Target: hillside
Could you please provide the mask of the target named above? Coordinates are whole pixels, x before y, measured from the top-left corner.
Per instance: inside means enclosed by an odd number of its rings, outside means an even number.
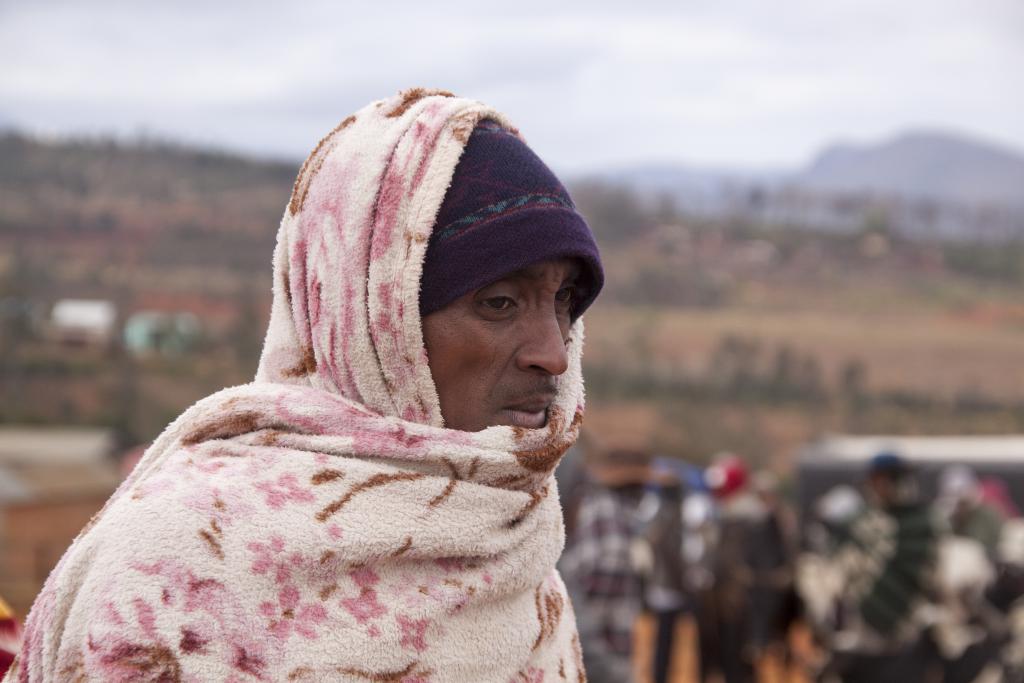
[[[708,217],[743,216],[759,223],[801,228],[812,231],[856,232],[871,224],[885,223],[887,229],[915,239],[943,239],[1002,241],[1024,239],[1024,152],[949,133],[914,131],[873,145],[831,145],[800,169],[714,169],[675,164],[641,165],[588,175],[582,181],[629,188],[650,203],[670,201],[687,213]]]
[[[885,220],[863,223],[853,232],[779,226],[755,204],[734,203],[725,214],[696,214],[669,202],[649,202],[628,184],[590,181],[573,184],[572,193],[600,241],[607,274],[606,290],[587,318],[588,405],[597,420],[646,414],[660,449],[696,460],[728,447],[785,467],[798,445],[824,431],[931,433],[995,433],[1024,430],[1024,310],[1018,296],[1024,281],[1024,244],[921,240],[889,231]],[[166,144],[35,140],[11,134],[0,139],[0,421],[116,425],[124,443],[149,439],[189,403],[223,386],[248,381],[254,372],[270,303],[270,260],[277,226],[298,164],[274,163]],[[54,302],[66,297],[110,299],[123,319],[135,311],[192,312],[203,326],[200,342],[183,355],[129,357],[122,349],[90,350],[56,346],[46,340],[45,321]]]
[[[264,244],[271,239],[299,164],[261,162],[223,153],[189,149],[165,143],[120,143],[108,140],[73,140],[47,143],[9,132],[0,136],[0,239],[17,239],[24,242],[85,239],[92,235],[110,245],[162,248],[164,236],[191,239],[203,234],[211,238],[216,234],[244,235]]]
[[[142,293],[149,291],[193,291],[197,286],[238,292],[238,283],[226,282],[236,275],[243,276],[267,267],[276,231],[298,164],[262,162],[224,153],[189,149],[166,143],[123,143],[106,140],[76,140],[47,142],[9,133],[0,136],[0,244],[8,254],[18,253],[22,268],[45,267],[52,293],[78,291],[80,296],[109,296],[112,289]],[[212,268],[200,279],[187,275],[189,269]]]
[[[877,144],[869,145],[834,145],[822,152],[811,164],[792,179],[795,184],[812,189],[848,192],[867,192],[961,202],[967,204],[987,204],[1024,207],[1024,153],[960,135],[936,132],[910,132]]]

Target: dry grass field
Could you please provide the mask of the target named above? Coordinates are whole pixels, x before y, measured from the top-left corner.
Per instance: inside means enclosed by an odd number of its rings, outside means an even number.
[[[646,310],[623,306],[597,306],[587,315],[587,363],[597,365],[612,363],[627,357],[685,371],[697,372],[706,367],[722,339],[731,335],[759,342],[762,362],[771,362],[772,354],[782,346],[816,357],[826,378],[835,378],[844,364],[855,359],[866,365],[871,390],[909,390],[949,398],[958,392],[975,391],[1006,400],[1024,399],[1024,306],[1013,307],[984,302],[959,310],[914,306],[912,300],[904,310],[855,311],[839,308],[825,310],[796,305],[786,308],[748,306],[708,310],[670,309]]]
[[[588,424],[652,423],[656,449],[700,462],[719,450],[732,450],[785,474],[800,446],[825,433],[987,434],[1016,433],[1024,429],[1024,305],[1014,287],[985,285],[949,275],[898,277],[849,272],[815,286],[769,281],[747,283],[730,303],[714,307],[639,306],[600,302],[587,314]],[[809,364],[820,389],[794,397],[771,393],[782,355],[787,355],[799,378]],[[736,372],[737,363],[762,386],[737,390],[721,369],[723,349],[734,349],[726,374]],[[853,367],[860,371],[854,392],[865,401],[851,400],[847,374]],[[659,381],[666,382],[659,393],[644,388]],[[640,379],[627,387],[619,379],[632,376]],[[601,385],[602,375],[613,379]]]

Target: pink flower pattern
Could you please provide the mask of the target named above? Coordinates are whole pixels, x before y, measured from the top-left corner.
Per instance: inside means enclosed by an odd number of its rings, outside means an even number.
[[[300,604],[300,594],[298,588],[292,584],[287,584],[278,591],[278,605],[268,602],[263,602],[260,606],[260,611],[269,621],[269,629],[276,638],[286,641],[293,631],[306,638],[311,640],[319,637],[315,628],[327,620],[327,611],[321,604],[308,602]]]
[[[279,509],[289,502],[295,502],[306,503],[315,501],[314,494],[300,486],[295,475],[291,473],[280,474],[276,481],[257,482],[254,487],[264,493],[267,505],[273,509]]]
[[[364,624],[368,621],[376,619],[386,614],[387,610],[378,600],[377,592],[374,586],[379,582],[379,578],[373,570],[367,567],[362,567],[350,572],[350,577],[360,589],[359,594],[355,597],[344,599],[340,603],[360,624]]]
[[[427,647],[424,637],[426,630],[431,623],[431,620],[427,618],[419,619],[412,619],[402,615],[397,615],[396,620],[402,632],[400,643],[401,647],[409,647],[419,652],[423,652]]]
[[[287,640],[293,631],[308,639],[314,639],[318,637],[316,628],[328,620],[327,610],[318,602],[302,601],[300,590],[296,584],[296,574],[300,572],[309,579],[317,580],[321,582],[330,580],[338,565],[327,558],[311,564],[300,552],[286,552],[286,543],[282,537],[274,535],[266,543],[253,541],[246,546],[256,556],[250,567],[253,574],[270,576],[278,587],[277,604],[266,600],[260,604],[259,611],[268,621],[268,629],[278,639]]]

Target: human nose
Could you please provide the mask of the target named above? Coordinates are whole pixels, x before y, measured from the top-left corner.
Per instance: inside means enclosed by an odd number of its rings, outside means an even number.
[[[557,314],[552,311],[538,315],[531,321],[525,332],[527,338],[520,348],[517,360],[520,369],[528,371],[540,371],[553,376],[562,375],[568,368],[568,357],[565,331]]]

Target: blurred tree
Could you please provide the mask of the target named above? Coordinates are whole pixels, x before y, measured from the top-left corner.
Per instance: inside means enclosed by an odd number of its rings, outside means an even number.
[[[801,390],[805,397],[812,400],[825,398],[827,394],[820,365],[816,357],[810,354],[807,354],[802,357],[799,370],[799,385]]]
[[[613,185],[599,181],[583,181],[573,185],[572,195],[579,210],[585,217],[599,243],[603,245],[616,245],[635,240],[651,232],[658,222],[652,212],[644,208],[639,199],[633,191],[620,185]]]
[[[946,244],[943,250],[944,263],[953,271],[987,280],[1017,284],[1024,283],[1024,241],[1016,240],[1011,242],[994,244],[983,242],[955,242]]]
[[[796,392],[796,383],[797,361],[796,354],[788,344],[783,343],[778,348],[775,355],[772,374],[770,381],[770,388],[773,395],[780,398],[792,398]]]
[[[708,370],[708,379],[710,384],[724,390],[727,395],[739,398],[750,397],[762,383],[758,373],[758,368],[760,353],[760,341],[755,338],[746,338],[738,335],[726,334],[720,341],[712,355]]]
[[[845,399],[855,404],[863,402],[867,395],[867,368],[863,361],[857,358],[851,358],[846,361],[840,369],[838,385],[841,396]]]
[[[860,230],[860,235],[875,234],[887,237],[895,236],[888,210],[880,206],[872,206],[865,212],[863,224]]]

